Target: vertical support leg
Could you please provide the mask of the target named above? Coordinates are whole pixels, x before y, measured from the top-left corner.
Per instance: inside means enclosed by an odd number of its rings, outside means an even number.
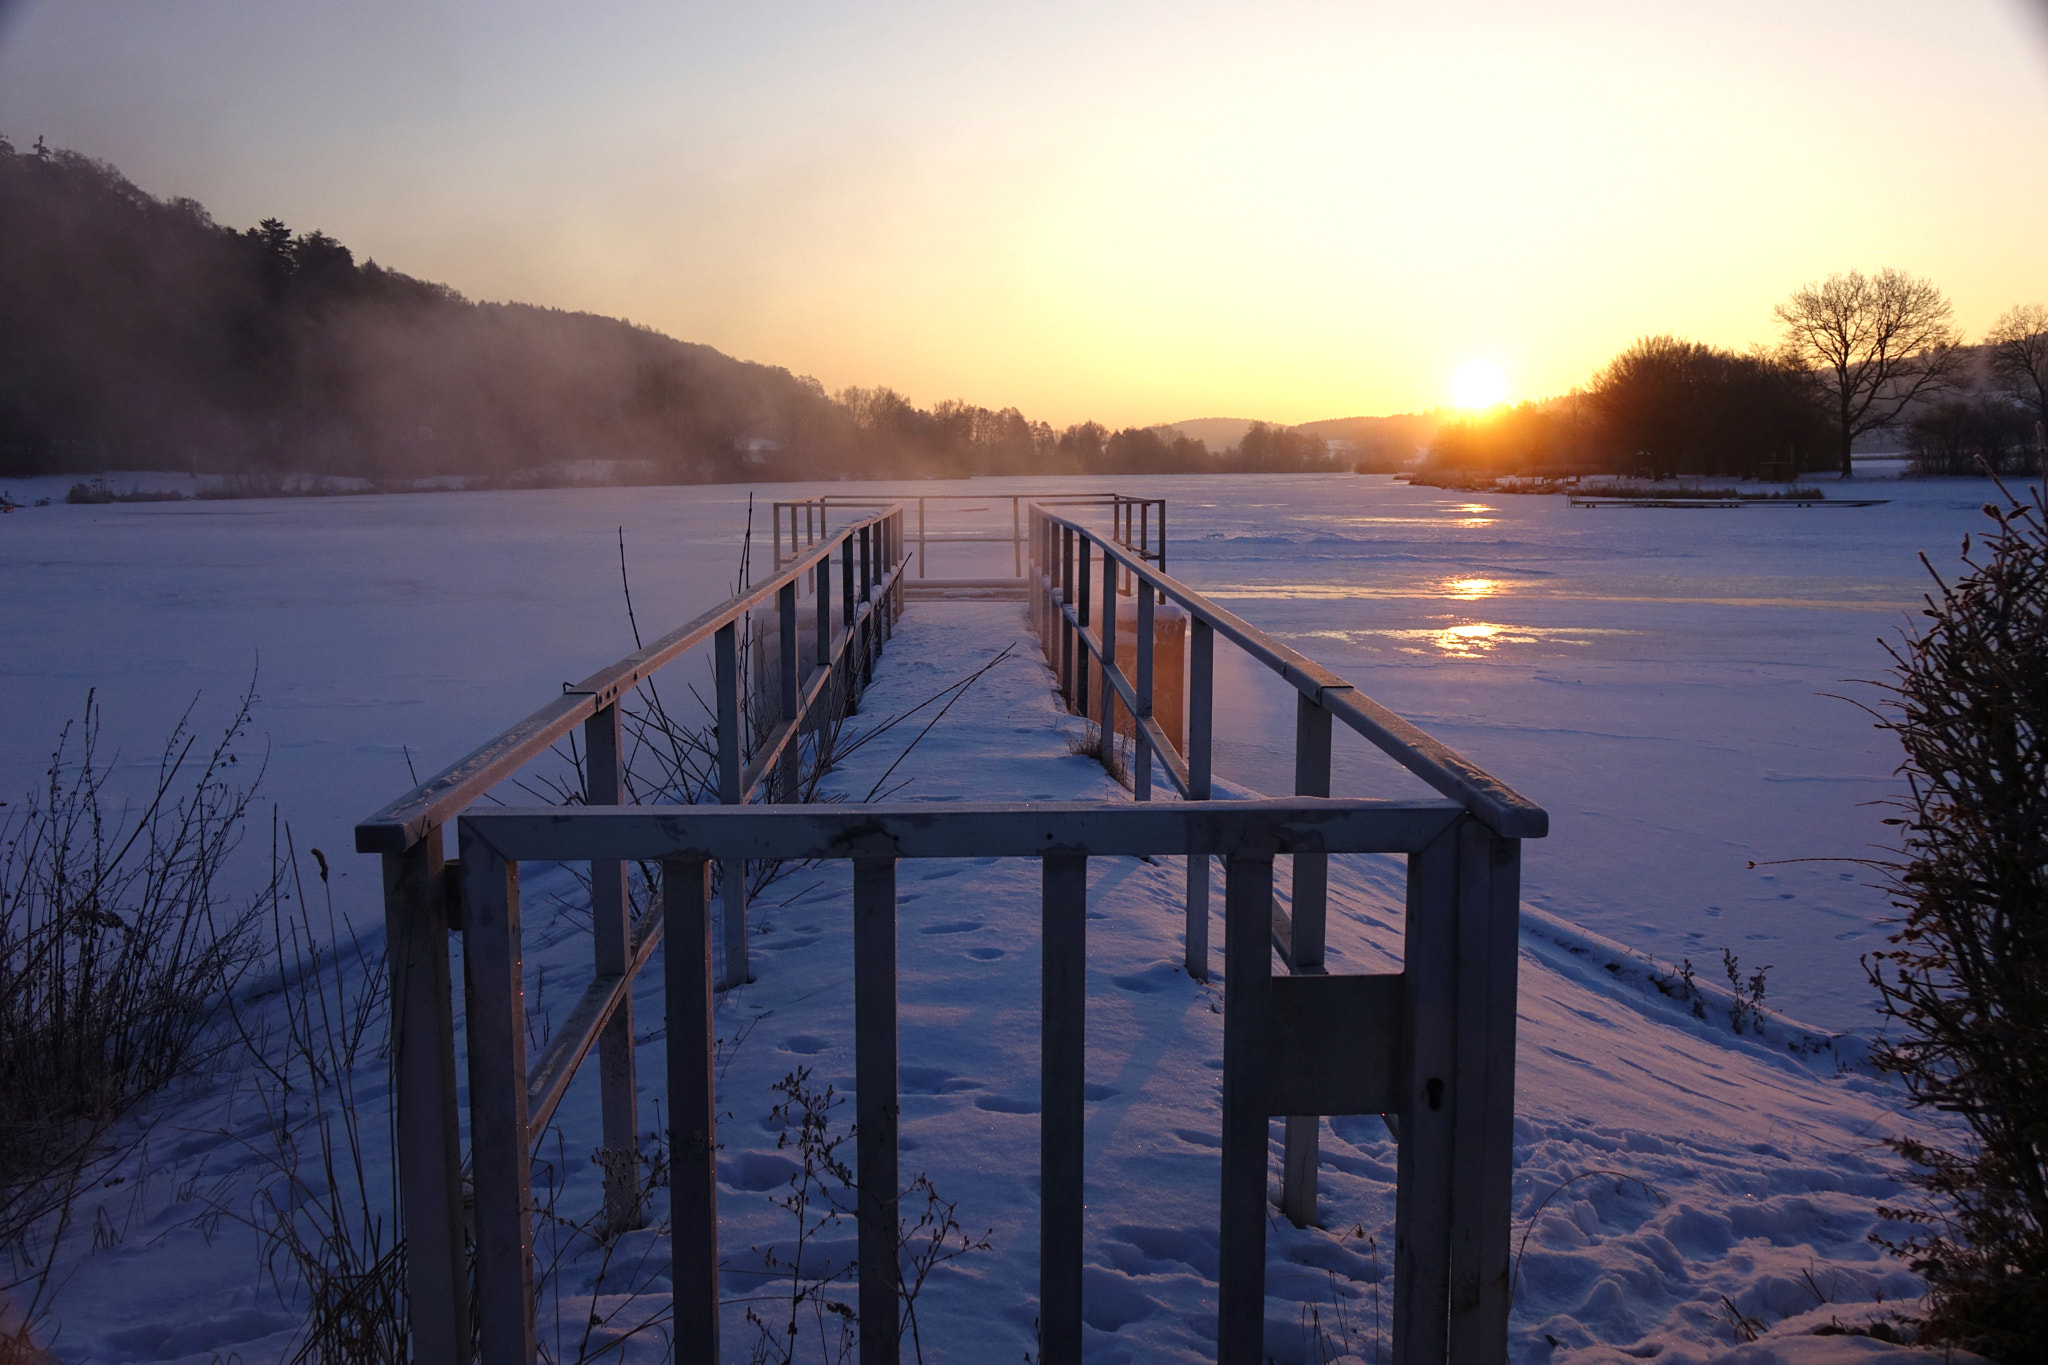
[[[1190,618],[1188,688],[1188,750],[1190,800],[1210,799],[1212,774],[1213,677],[1214,629],[1199,618]],[[1210,857],[1206,854],[1188,854],[1185,929],[1185,966],[1190,976],[1199,981],[1208,981],[1210,876]]]
[[[855,652],[857,642],[855,636],[856,607],[855,600],[855,560],[856,548],[854,536],[849,535],[842,543],[841,568],[842,632],[845,638],[840,665],[842,672],[842,690],[841,705],[842,715],[854,712],[858,688],[859,669]]]
[[[743,799],[736,625],[729,623],[718,630],[714,638],[714,666],[718,708],[719,794],[721,804],[739,805]],[[729,989],[746,983],[750,979],[746,918],[747,910],[746,863],[744,859],[721,860],[719,869],[723,907],[724,976],[720,986]]]
[[[1074,673],[1074,658],[1076,647],[1073,629],[1064,609],[1074,601],[1074,536],[1071,528],[1061,527],[1059,531],[1061,549],[1059,611],[1060,644],[1059,681],[1063,700],[1070,711],[1075,708]]]
[[[1321,973],[1324,969],[1328,866],[1328,854],[1303,852],[1293,855],[1291,956],[1295,973]],[[1324,798],[1330,794],[1332,759],[1332,717],[1329,711],[1306,696],[1297,694],[1297,722],[1294,794]]]
[[[854,866],[854,957],[857,1149],[856,1157],[859,1284],[857,1300],[861,1365],[897,1365],[899,1357],[898,1106],[896,987],[896,870],[894,860],[856,860]]]
[[[1458,1021],[1453,1150],[1455,1200],[1450,1256],[1449,1351],[1450,1365],[1480,1365],[1505,1358],[1509,1284],[1515,1042],[1518,980],[1519,841],[1496,838],[1475,820],[1464,825],[1460,836],[1457,933]]]
[[[1408,1082],[1398,1135],[1394,1300],[1392,1314],[1392,1348],[1394,1365],[1440,1365],[1446,1358],[1449,1250],[1453,1212],[1452,1167],[1455,1050],[1459,831],[1455,825],[1423,851],[1410,855],[1404,951],[1405,1034],[1409,1041]]]
[[[1115,757],[1117,696],[1112,681],[1116,665],[1117,603],[1116,597],[1117,567],[1105,544],[1102,557],[1103,576],[1101,590],[1099,635],[1102,651],[1098,714],[1100,729],[1098,744],[1099,757],[1106,766],[1113,766]]]
[[[1084,1206],[1086,858],[1061,854],[1043,859],[1040,1289],[1040,1361],[1045,1365],[1080,1365],[1082,1342],[1082,1258]]]
[[[816,667],[821,669],[830,667],[832,630],[831,625],[830,558],[829,554],[816,565],[813,589],[816,619],[814,647]]]
[[[1136,800],[1143,802],[1151,800],[1152,751],[1143,722],[1153,715],[1155,616],[1153,588],[1149,580],[1140,578],[1137,584],[1137,636],[1135,644],[1136,677],[1134,687],[1138,703],[1138,716],[1133,725],[1134,790]]]
[[[629,992],[609,1020],[598,1042],[603,1147],[600,1158],[605,1184],[604,1226],[610,1235],[642,1226],[633,1003]],[[594,965],[598,977],[622,977],[628,969],[630,950],[630,908],[626,864],[617,860],[595,860],[591,863]],[[586,798],[591,805],[619,805],[623,800],[620,712],[616,701],[599,709],[585,724]]]
[[[1011,495],[1012,511],[1013,573],[1019,578],[1023,577],[1024,570],[1023,557],[1023,541],[1019,518],[1019,497]]]
[[[863,686],[872,682],[874,658],[877,640],[874,593],[875,538],[873,522],[861,527],[859,531],[860,583],[859,587],[861,679]]]
[[[470,1347],[466,1233],[462,1202],[447,905],[443,884],[442,831],[437,827],[405,853],[382,856],[391,998],[397,1170],[408,1252],[407,1279],[412,1359],[468,1362]]]
[[[1325,960],[1328,854],[1317,852],[1298,852],[1293,855],[1291,970],[1298,974],[1322,974]],[[1286,1118],[1282,1210],[1298,1228],[1316,1223],[1320,1117],[1313,1115],[1291,1115]],[[1330,792],[1332,722],[1331,712],[1306,696],[1297,693],[1295,794],[1326,797]]]
[[[793,579],[778,591],[779,656],[779,698],[782,723],[792,727],[778,762],[777,785],[778,800],[786,803],[795,802],[797,795],[801,746],[800,735],[794,726],[799,698],[799,660],[797,601],[797,584]]]
[[[481,1365],[532,1365],[536,1351],[530,1147],[518,868],[458,822],[464,898],[466,1011],[476,1232],[476,1275]]]
[[[715,1093],[710,868],[706,861],[665,861],[663,865],[664,942],[663,947],[672,1183],[671,1194],[674,1322],[679,1357],[710,1362],[719,1360],[719,1302]]]
[[[927,577],[926,528],[926,499],[922,495],[918,499],[918,556],[919,560],[918,575],[920,579]]]
[[[1083,630],[1091,624],[1092,546],[1086,536],[1076,536],[1076,590],[1074,600],[1078,625]],[[1077,633],[1074,655],[1074,705],[1084,717],[1088,712],[1090,652],[1084,638]]]
[[[1263,1346],[1269,1116],[1266,1109],[1264,1076],[1271,997],[1273,866],[1271,857],[1231,856],[1226,861],[1224,1050],[1217,1358],[1219,1365],[1260,1365],[1266,1359]]]
[[[883,639],[892,638],[898,608],[897,597],[900,582],[890,582],[890,573],[898,561],[898,515],[892,512],[878,528],[881,547],[881,554],[877,580],[888,584],[883,593],[885,607]]]

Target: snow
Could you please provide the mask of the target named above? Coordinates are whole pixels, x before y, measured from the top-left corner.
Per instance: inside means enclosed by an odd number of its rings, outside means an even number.
[[[1914,1277],[1867,1242],[1877,1201],[1898,1195],[1878,1138],[1901,1123],[1887,1088],[1851,1070],[1871,1017],[1856,957],[1882,941],[1885,902],[1850,864],[1745,865],[1779,858],[1860,856],[1876,841],[1893,757],[1866,715],[1826,694],[1885,665],[1874,639],[1905,623],[1923,582],[1917,549],[1946,568],[1990,489],[1975,483],[1870,483],[1889,504],[1865,509],[1575,510],[1556,497],[1474,497],[1359,476],[1099,481],[1170,500],[1169,570],[1315,657],[1550,808],[1553,836],[1526,848],[1514,1235],[1522,1246],[1511,1352],[1517,1361],[1641,1359],[1829,1362],[1896,1357],[1904,1348],[1811,1330],[1912,1305]],[[139,764],[197,690],[202,722],[225,709],[259,657],[268,793],[304,848],[348,849],[352,822],[436,769],[631,645],[619,594],[617,534],[623,526],[639,622],[650,636],[727,595],[746,513],[746,489],[682,487],[22,509],[0,521],[0,698],[15,721],[0,737],[0,776],[14,793],[35,782],[59,724],[97,687],[111,736]],[[1091,866],[1087,1278],[1090,1360],[1200,1359],[1212,1346],[1220,991],[1178,971],[1180,867],[1101,859]],[[1030,1347],[1035,1278],[1036,869],[966,861],[906,863],[900,871],[904,1172],[923,1171],[991,1246],[937,1272],[919,1305],[924,1341],[939,1359],[1015,1359]],[[200,1226],[202,1182],[246,1206],[254,1171],[248,1079],[223,1069],[152,1101],[147,1147],[93,1196],[118,1234],[74,1235],[62,1263],[60,1354],[109,1361],[274,1359],[295,1319],[258,1280],[255,1240],[231,1221]],[[755,984],[727,999],[721,1210],[735,1296],[790,1221],[768,1203],[790,1167],[765,1125],[773,1083],[797,1067],[850,1091],[848,874],[831,867],[786,876],[756,908]],[[916,604],[886,654],[864,714],[885,719],[1019,642],[897,770],[905,800],[1118,798],[1107,775],[1071,747],[1015,603]],[[1325,1124],[1321,1230],[1271,1229],[1268,1344],[1278,1360],[1322,1360],[1306,1321],[1369,1361],[1391,1231],[1392,1141],[1376,1119]],[[1292,705],[1221,649],[1220,771],[1238,787],[1286,790]],[[1400,869],[1392,859],[1338,859],[1332,875],[1331,969],[1378,970],[1398,959]],[[567,1009],[589,960],[559,873],[527,881],[529,999],[537,1017]],[[596,1207],[594,1078],[582,1077],[562,1110],[565,1213]],[[1770,971],[1764,1036],[1732,1030],[1721,949]],[[620,1303],[587,1245],[560,1263],[563,1313]],[[644,1126],[662,1092],[658,971],[639,991]],[[1340,741],[1338,794],[1415,793],[1413,780]],[[374,937],[378,920],[372,864],[334,856],[338,908]],[[907,725],[859,755],[832,781],[857,799],[900,753]],[[1019,480],[858,490],[1004,494],[1075,483]],[[659,1303],[660,1239],[635,1233],[613,1264],[640,1263]],[[1680,957],[1699,967],[1705,1020],[1668,992]],[[726,1355],[742,1359],[747,1330],[734,1306]]]

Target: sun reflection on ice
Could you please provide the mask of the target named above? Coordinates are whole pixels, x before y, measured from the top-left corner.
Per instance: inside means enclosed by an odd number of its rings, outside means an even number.
[[[1485,514],[1495,513],[1497,509],[1487,505],[1475,503],[1456,505],[1449,510],[1460,515],[1461,519],[1456,524],[1462,528],[1481,528],[1494,525],[1494,518]]]
[[[1499,591],[1500,585],[1497,580],[1480,577],[1447,578],[1443,585],[1444,595],[1456,600],[1475,600],[1492,596]]]
[[[1469,623],[1449,628],[1438,633],[1434,642],[1439,650],[1451,658],[1473,658],[1490,651],[1507,628],[1499,625],[1484,623]]]
[[[1466,621],[1456,624],[1398,628],[1327,629],[1282,635],[1286,639],[1330,640],[1353,644],[1386,641],[1400,654],[1443,660],[1473,660],[1501,655],[1504,647],[1535,648],[1550,653],[1587,647],[1604,637],[1634,636],[1640,632],[1627,629],[1568,626],[1538,626]]]

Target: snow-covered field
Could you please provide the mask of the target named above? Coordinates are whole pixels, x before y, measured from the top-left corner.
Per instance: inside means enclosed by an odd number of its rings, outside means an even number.
[[[1830,1032],[1872,1023],[1856,957],[1881,941],[1882,899],[1841,863],[1747,868],[1750,859],[1859,856],[1876,840],[1893,756],[1864,714],[1824,695],[1883,668],[1875,637],[1898,628],[1920,591],[1919,549],[1946,567],[1989,490],[1984,484],[1871,484],[1882,508],[1577,511],[1555,497],[1472,497],[1351,476],[1100,481],[1171,500],[1170,570],[1332,667],[1549,807],[1554,835],[1526,848],[1515,1359],[1700,1358],[1735,1345],[1738,1314],[1775,1329],[1764,1344],[1913,1293],[1912,1279],[1862,1240],[1890,1183],[1874,1139],[1895,1121],[1882,1087],[1786,1052],[1808,1029],[1780,1021],[1763,1042],[1693,1018],[1654,988],[1657,966],[1688,956],[1711,977],[1725,948],[1770,973],[1769,1005]],[[271,747],[266,787],[301,846],[335,854],[339,908],[375,933],[375,870],[346,851],[353,821],[459,754],[631,645],[618,585],[618,528],[624,528],[640,625],[655,632],[725,597],[737,558],[746,490],[677,488],[29,508],[0,520],[1,784],[8,799],[36,782],[57,729],[94,687],[128,764],[140,765],[196,690],[201,724],[224,714],[260,657],[258,728]],[[1175,970],[1179,869],[1104,860],[1091,875],[1089,1308],[1091,1360],[1197,1359],[1210,1338],[1219,996]],[[1025,867],[913,864],[901,874],[906,1172],[922,1168],[994,1246],[937,1275],[920,1306],[926,1345],[944,1359],[1016,1359],[1029,1347],[1035,1275],[1036,880]],[[65,1356],[112,1361],[274,1356],[292,1319],[257,1282],[253,1242],[230,1225],[203,1236],[189,1194],[195,1172],[247,1179],[247,1148],[209,1133],[247,1121],[233,1076],[219,1074],[153,1103],[152,1173],[100,1192],[120,1236],[72,1240],[57,1345]],[[798,1065],[850,1087],[844,876],[828,871],[786,880],[759,910],[758,976],[720,1016],[738,1043],[725,1076],[725,1242],[736,1269],[783,1232],[768,1200],[789,1170],[764,1124],[773,1083]],[[1392,1147],[1376,1119],[1326,1126],[1322,1230],[1274,1228],[1268,1341],[1278,1359],[1322,1359],[1301,1320],[1342,1300],[1352,1350],[1372,1360],[1377,1276],[1389,1258]],[[1114,795],[1100,768],[1069,753],[1041,666],[1020,646],[898,768],[902,799]],[[886,718],[1027,634],[1012,604],[917,606],[889,650],[866,714]],[[1222,649],[1221,773],[1241,786],[1286,789],[1292,705]],[[1361,858],[1333,884],[1332,967],[1365,971],[1397,951],[1398,868]],[[571,999],[588,952],[568,918],[549,919],[544,886],[529,893],[529,964],[540,1009]],[[572,1094],[562,1144],[576,1170],[562,1207],[589,1208],[594,1121]],[[1340,742],[1338,794],[1409,793],[1409,780]],[[901,751],[883,740],[834,779],[857,798]],[[1857,1358],[1875,1342],[1804,1336],[1797,1359]],[[658,1032],[640,1060],[649,1126],[662,1083]],[[563,1263],[566,1289],[587,1295],[597,1262],[581,1251]],[[975,483],[975,493],[1073,485],[1070,481]],[[659,1023],[658,996],[642,993],[642,1035]],[[747,1333],[736,1305],[727,1332],[737,1360]]]

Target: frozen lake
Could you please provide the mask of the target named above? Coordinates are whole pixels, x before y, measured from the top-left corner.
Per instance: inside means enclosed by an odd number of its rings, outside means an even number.
[[[1884,900],[1838,862],[1748,869],[1750,859],[1856,856],[1879,838],[1893,750],[1852,704],[1824,695],[1883,668],[1877,637],[1905,625],[1922,577],[1917,549],[1948,566],[1987,486],[1883,483],[1884,507],[1577,511],[1555,497],[1470,497],[1363,476],[1091,481],[1171,500],[1170,570],[1312,655],[1550,807],[1553,835],[1525,849],[1525,900],[1612,940],[1713,971],[1723,947],[1772,972],[1770,1004],[1834,1029],[1871,1022],[1857,955],[1880,940]],[[379,920],[374,865],[346,854],[355,821],[631,646],[617,564],[623,527],[640,626],[650,637],[729,595],[746,520],[745,488],[666,488],[29,508],[0,520],[1,798],[34,786],[56,732],[96,687],[127,777],[146,779],[163,735],[196,692],[201,732],[223,720],[261,658],[253,751],[268,746],[267,791],[301,846],[333,852],[338,906],[373,931]],[[1724,1301],[1809,1347],[1822,1314],[1883,1311],[1918,1292],[1912,1275],[1868,1244],[1876,1202],[1899,1196],[1873,1141],[1897,1122],[1888,1086],[1786,1050],[1792,1029],[1757,1038],[1665,996],[1639,964],[1532,911],[1522,939],[1514,1189],[1518,1276],[1510,1359],[1534,1365],[1565,1349],[1693,1362],[1733,1344]],[[1212,1354],[1220,996],[1179,969],[1180,868],[1104,858],[1090,864],[1086,1309],[1091,1360],[1200,1360]],[[938,1280],[923,1312],[940,1358],[1016,1357],[1030,1345],[1036,1290],[1037,880],[989,859],[905,865],[900,888],[904,1149],[993,1244]],[[250,1078],[234,1067],[182,1081],[140,1110],[176,1147],[148,1146],[90,1197],[120,1237],[72,1240],[59,1307],[66,1358],[179,1362],[280,1359],[304,1315],[259,1283],[248,1230],[209,1233],[185,1194],[204,1176],[238,1209],[264,1177],[245,1142]],[[744,1298],[775,1279],[751,1259],[789,1233],[773,1201],[791,1168],[764,1113],[775,1081],[801,1066],[850,1087],[848,896],[843,866],[794,877],[756,905],[757,981],[718,1006],[728,1054],[719,1178],[729,1342],[749,1340]],[[858,727],[902,712],[1010,645],[1012,652],[899,770],[888,741],[853,755],[826,788],[854,800],[890,771],[906,799],[1111,797],[1110,778],[1073,752],[1014,604],[916,604],[885,656]],[[1317,1306],[1349,1302],[1364,1342],[1378,1339],[1395,1155],[1384,1124],[1353,1116],[1322,1125],[1325,1227],[1269,1230],[1267,1343],[1285,1363],[1327,1359],[1304,1325]],[[1292,698],[1219,648],[1219,764],[1226,779],[1278,793],[1290,785]],[[658,1229],[625,1238],[630,1284],[604,1279],[603,1256],[550,1228],[547,1324],[664,1306],[667,1243]],[[1338,970],[1386,970],[1398,946],[1399,866],[1364,858],[1332,870],[1331,956]],[[543,1027],[588,970],[588,944],[560,873],[534,868],[526,933],[528,1006]],[[637,984],[643,1124],[663,1097],[660,971]],[[1413,793],[1413,781],[1340,739],[1337,794]],[[596,1148],[594,1080],[587,1066],[558,1117],[557,1156]],[[980,495],[1074,487],[1062,481],[862,489]],[[584,1175],[562,1197],[572,1218],[590,1212],[597,1182]],[[1008,565],[934,559],[937,573],[987,573]],[[672,702],[700,667],[686,660],[663,681]],[[363,1095],[382,1095],[379,1058],[359,1067]],[[384,1155],[372,1137],[372,1193],[386,1199]],[[1819,1276],[1837,1297],[1818,1307],[1800,1276]],[[650,1335],[627,1358],[661,1358]]]
[[[1893,791],[1894,746],[1849,702],[1886,663],[1876,640],[1905,624],[1924,582],[1918,550],[1946,569],[1992,488],[1979,482],[1865,483],[1885,507],[1581,510],[1556,497],[1469,495],[1397,484],[1381,476],[1238,477],[762,487],[758,499],[832,493],[992,493],[1086,486],[1169,498],[1169,570],[1329,666],[1550,808],[1553,834],[1525,856],[1525,899],[1653,955],[1717,968],[1723,947],[1771,971],[1771,1002],[1813,1023],[1839,1029],[1871,1022],[1857,956],[1880,942],[1885,903],[1858,868],[1818,862],[1750,870],[1749,861],[1862,856],[1885,833],[1871,804]],[[735,574],[749,491],[738,487],[676,487],[27,508],[0,521],[0,698],[11,721],[0,736],[0,784],[11,801],[40,774],[57,730],[95,687],[126,763],[141,765],[195,691],[202,725],[222,716],[260,659],[258,735],[271,746],[266,787],[302,844],[348,850],[353,821],[434,770],[632,645],[620,592],[617,536],[623,526],[641,627],[651,636],[727,596]],[[1219,771],[1273,793],[1291,780],[1292,705],[1281,686],[1220,648]],[[1418,789],[1348,736],[1339,740],[1337,794],[1395,794]],[[369,867],[340,859],[357,889],[351,909],[372,909]],[[14,484],[16,498],[61,489]]]

